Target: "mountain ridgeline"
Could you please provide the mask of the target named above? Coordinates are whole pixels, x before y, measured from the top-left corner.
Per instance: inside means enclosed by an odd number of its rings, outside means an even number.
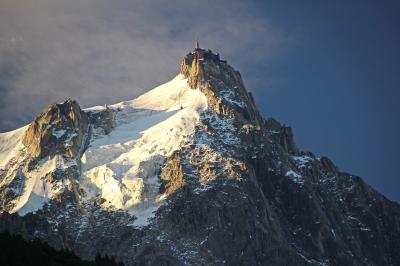
[[[240,73],[211,51],[197,47],[182,59],[178,76],[134,100],[82,110],[76,101],[70,100],[50,106],[28,126],[0,135],[0,230],[20,235],[29,240],[40,239],[55,248],[71,250],[84,259],[93,260],[97,253],[113,257],[127,265],[400,265],[400,205],[385,198],[365,183],[361,178],[342,171],[329,159],[298,149],[291,129],[272,118],[263,118],[257,108],[252,95],[245,88]]]

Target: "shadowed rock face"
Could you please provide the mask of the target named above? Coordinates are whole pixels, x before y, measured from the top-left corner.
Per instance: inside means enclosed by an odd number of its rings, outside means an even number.
[[[88,129],[88,120],[87,116],[80,108],[80,107],[76,101],[70,99],[65,102],[51,105],[37,117],[34,120],[30,125],[23,138],[23,144],[25,145],[32,157],[41,158],[48,156],[53,156],[58,153],[62,154],[69,157],[76,157],[79,153],[81,147],[85,145],[84,141],[84,137]]]
[[[265,122],[264,125],[266,129],[270,132],[275,142],[279,143],[282,148],[288,153],[292,155],[296,155],[300,152],[294,140],[293,132],[291,127],[289,127],[282,125],[276,120],[272,118],[268,118]]]
[[[114,119],[115,112],[106,105],[105,104],[104,109],[93,112],[89,112],[87,113],[89,120],[90,124],[96,129],[100,129],[102,130],[104,134],[108,135],[112,130],[115,126],[115,117]]]
[[[4,212],[0,216],[0,230],[9,230],[30,239],[35,238],[43,239],[55,247],[71,249],[84,258],[93,259],[97,252],[113,256],[129,265],[400,265],[400,205],[390,201],[367,185],[358,177],[341,171],[332,161],[325,157],[316,157],[313,153],[300,150],[295,143],[292,129],[271,118],[265,119],[259,114],[251,94],[246,91],[239,73],[209,50],[198,48],[184,57],[181,63],[181,73],[187,77],[189,86],[203,92],[207,97],[209,108],[202,113],[191,143],[183,147],[167,158],[157,175],[161,184],[159,193],[166,193],[166,201],[157,211],[155,217],[149,225],[140,228],[129,226],[135,218],[123,211],[102,209],[98,203],[84,205],[79,202],[80,190],[78,181],[57,199],[36,212],[22,217]],[[84,114],[73,100],[60,105],[52,106],[32,123],[24,139],[24,143],[38,157],[53,154],[65,139],[52,137],[60,128],[70,132],[84,132],[89,128],[100,128],[103,135],[113,130],[115,110],[108,109]],[[79,180],[79,167],[57,172],[58,176],[76,176],[75,180]],[[79,149],[77,140],[77,147],[61,149],[68,156],[76,154]],[[89,130],[89,135],[93,135],[94,130]],[[0,194],[6,201],[8,196]]]

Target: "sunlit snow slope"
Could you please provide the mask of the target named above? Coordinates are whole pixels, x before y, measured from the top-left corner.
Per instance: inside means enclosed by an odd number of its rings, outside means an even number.
[[[38,210],[50,199],[61,193],[68,184],[68,180],[60,180],[50,183],[46,181],[46,176],[50,173],[54,172],[57,168],[65,169],[72,164],[76,164],[76,161],[65,161],[62,156],[57,155],[52,158],[45,158],[37,162],[34,168],[22,175],[24,179],[21,186],[15,187],[11,186],[13,191],[20,196],[13,200],[15,205],[11,211],[12,213],[17,212],[22,215]],[[22,142],[22,139],[29,125],[28,125],[7,133],[0,133],[0,170],[4,171],[9,173],[0,181],[0,188],[8,186],[16,179],[21,178],[21,173],[18,169],[22,163],[26,160],[29,155],[27,155]]]
[[[86,192],[82,201],[94,201],[101,202],[101,206],[106,209],[123,209],[136,216],[135,225],[139,226],[145,224],[147,220],[162,202],[165,196],[159,193],[160,182],[157,176],[166,158],[175,151],[191,142],[196,125],[199,121],[199,115],[207,106],[206,96],[198,90],[193,90],[188,87],[187,82],[183,75],[179,75],[172,80],[150,91],[134,100],[118,103],[108,107],[115,111],[115,127],[107,136],[102,132],[93,132],[89,146],[80,159],[81,169],[80,185]],[[18,192],[20,196],[15,201],[15,206],[12,212],[17,212],[22,215],[38,210],[50,199],[61,192],[67,184],[47,184],[45,180],[46,174],[67,166],[75,161],[64,161],[61,155],[53,158],[45,158],[40,161],[35,169],[28,174],[23,186]],[[14,131],[0,134],[0,165],[4,170],[11,166],[10,161],[20,161],[24,159],[22,138],[27,126]],[[16,172],[2,180],[1,185],[12,182],[15,177]],[[100,106],[85,109],[85,112],[97,112],[105,108]],[[16,168],[19,163],[14,163]]]
[[[16,129],[16,130],[4,133],[0,133],[0,166],[1,168],[6,167],[6,166],[10,161],[12,159],[16,156],[19,150],[23,148],[23,144],[21,143],[22,137],[27,129],[29,125]]]
[[[181,147],[188,144],[191,140],[196,125],[199,121],[199,113],[207,107],[206,97],[199,90],[193,90],[188,87],[187,82],[182,75],[178,75],[173,80],[154,89],[132,101],[122,102],[109,107],[116,110],[116,128],[108,135],[101,136],[93,141],[82,157],[82,179],[89,192],[90,197],[97,196],[105,200],[102,206],[120,209],[126,209],[140,218],[134,222],[139,225],[144,222],[159,205],[165,196],[159,194],[159,183],[157,175],[165,159]],[[85,111],[94,111],[99,107],[93,107]]]

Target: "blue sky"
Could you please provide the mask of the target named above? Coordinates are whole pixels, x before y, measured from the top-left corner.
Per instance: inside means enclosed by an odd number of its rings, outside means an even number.
[[[265,7],[266,13],[274,22],[287,28],[295,27],[299,25],[305,29],[301,40],[296,47],[291,47],[272,62],[268,62],[263,68],[267,77],[281,77],[282,82],[278,84],[272,89],[265,87],[257,98],[263,113],[277,117],[293,127],[297,141],[302,148],[330,156],[341,169],[361,176],[371,185],[392,199],[400,201],[400,176],[398,168],[400,161],[398,153],[400,146],[400,128],[399,124],[400,104],[400,64],[400,29],[399,2],[389,1],[321,1],[325,4],[316,5],[314,0],[308,5],[301,1],[302,5],[293,6],[288,9],[282,4],[269,9]]]
[[[242,73],[248,88],[254,93],[259,108],[265,116],[272,116],[293,127],[297,142],[302,149],[328,156],[343,170],[363,177],[368,183],[391,199],[400,201],[399,156],[400,144],[399,107],[400,63],[400,4],[396,1],[172,1],[91,0],[71,1],[52,0],[22,1],[2,0],[0,4],[0,132],[13,129],[30,122],[34,116],[50,103],[72,97],[85,106],[115,102],[132,98],[155,86],[168,80],[177,73],[180,59],[192,47],[195,36],[199,34],[201,45],[217,52]]]

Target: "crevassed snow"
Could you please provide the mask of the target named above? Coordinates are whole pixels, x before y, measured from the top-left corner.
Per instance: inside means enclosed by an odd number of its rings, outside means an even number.
[[[134,221],[133,226],[144,226],[166,196],[159,194],[159,186],[158,175],[165,159],[181,147],[191,141],[196,126],[199,122],[200,113],[207,108],[207,100],[204,94],[197,90],[190,89],[187,84],[187,80],[181,74],[172,80],[154,89],[132,101],[123,102],[109,106],[116,110],[116,126],[111,133],[93,140],[82,157],[82,181],[89,192],[90,197],[99,196],[105,200],[102,206],[108,208],[124,209],[139,218]],[[99,108],[90,108],[85,111],[97,111]]]
[[[29,125],[20,128],[13,131],[8,132],[4,133],[0,133],[0,168],[2,168],[6,166],[12,158],[14,158],[23,147],[22,140],[22,138]]]

